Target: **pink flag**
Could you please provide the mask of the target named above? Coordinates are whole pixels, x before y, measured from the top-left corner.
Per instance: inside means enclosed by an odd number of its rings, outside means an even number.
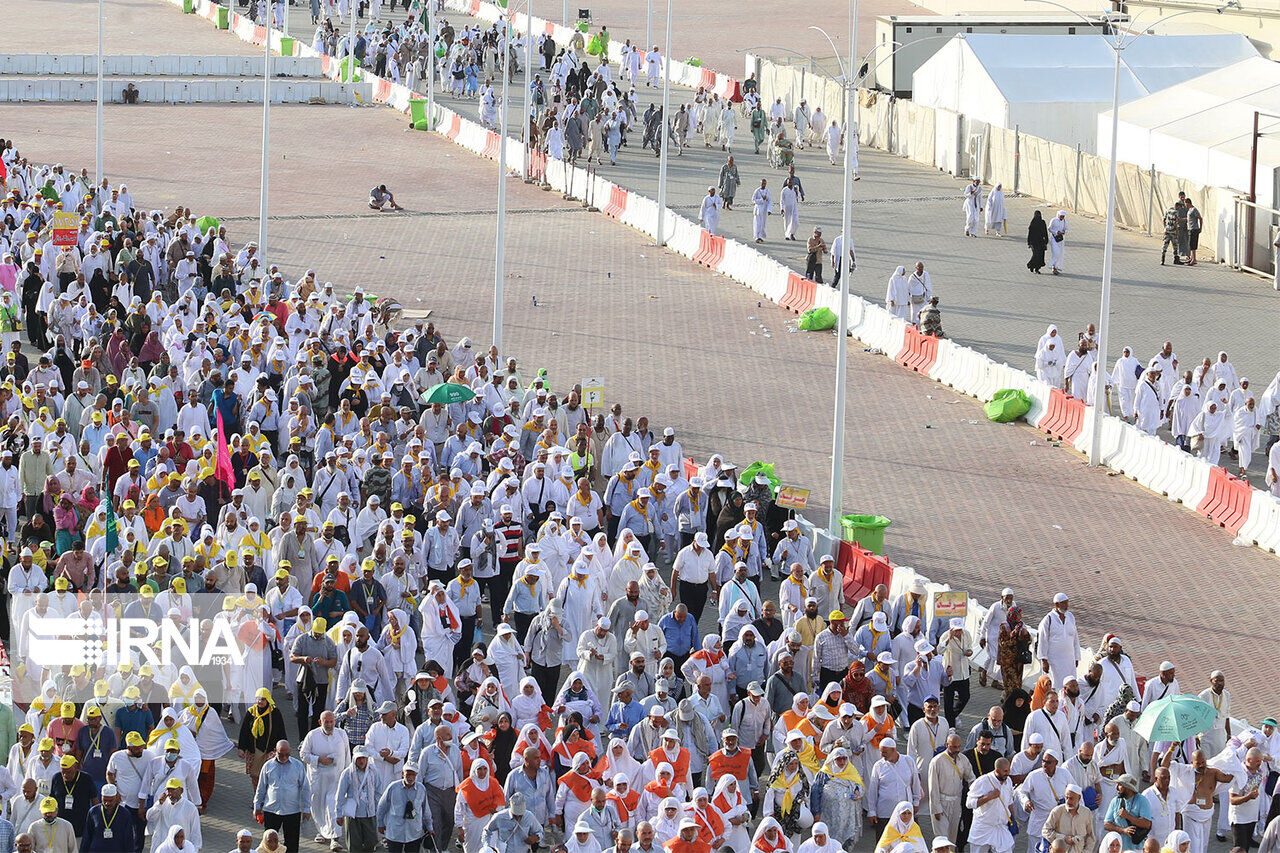
[[[220,410],[216,410],[217,440],[215,462],[215,478],[225,484],[229,490],[234,489],[234,473],[226,438],[222,416]]]

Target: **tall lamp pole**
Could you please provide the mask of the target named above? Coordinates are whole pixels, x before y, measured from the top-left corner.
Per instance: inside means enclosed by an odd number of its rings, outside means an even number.
[[[263,115],[262,122],[262,149],[260,195],[259,244],[259,256],[266,265],[267,253],[268,178],[269,174],[269,123],[271,64],[271,13],[267,14],[265,22],[264,55]]]
[[[499,169],[497,201],[498,205],[495,254],[495,281],[493,311],[493,343],[501,354],[503,339],[503,313],[505,274],[506,177],[507,172],[506,157],[507,109],[509,97],[509,88],[512,24],[504,19],[504,27],[500,65],[502,76],[502,94],[499,115],[499,142],[498,165]],[[509,14],[514,21],[514,10]]]
[[[103,159],[104,83],[104,59],[103,55],[104,25],[104,15],[103,0],[98,0],[98,29],[96,99],[96,152],[95,187],[101,184],[103,176]]]
[[[671,51],[672,35],[672,0],[667,0],[666,36],[663,53],[663,83],[660,140],[660,162],[657,203],[657,246],[666,246],[666,232],[665,221],[669,139],[671,122],[670,109],[670,79],[672,67]]]
[[[848,310],[850,282],[853,270],[850,258],[853,247],[851,230],[853,179],[853,158],[857,141],[856,134],[855,107],[857,60],[857,22],[858,0],[851,0],[849,11],[849,55],[845,69],[845,147],[840,241],[841,245],[837,261],[841,274],[838,316],[831,474],[828,529],[833,538],[840,536],[843,492],[843,473],[847,391]]]

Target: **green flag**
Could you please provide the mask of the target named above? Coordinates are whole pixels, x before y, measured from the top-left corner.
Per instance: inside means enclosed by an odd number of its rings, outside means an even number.
[[[119,545],[117,520],[113,510],[112,502],[110,493],[106,492],[105,497],[103,502],[105,506],[105,538],[106,552],[109,554],[114,552]]]

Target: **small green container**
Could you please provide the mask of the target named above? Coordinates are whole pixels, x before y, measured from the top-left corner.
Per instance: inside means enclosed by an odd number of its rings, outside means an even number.
[[[878,555],[883,552],[884,534],[885,529],[892,523],[890,519],[882,516],[853,514],[842,516],[841,520],[844,536],[844,541],[856,544]]]

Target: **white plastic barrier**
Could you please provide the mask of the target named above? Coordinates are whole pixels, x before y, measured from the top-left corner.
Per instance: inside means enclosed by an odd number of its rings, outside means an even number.
[[[1238,533],[1238,537],[1272,553],[1277,553],[1280,548],[1280,502],[1268,492],[1254,490],[1251,499],[1249,517]]]

